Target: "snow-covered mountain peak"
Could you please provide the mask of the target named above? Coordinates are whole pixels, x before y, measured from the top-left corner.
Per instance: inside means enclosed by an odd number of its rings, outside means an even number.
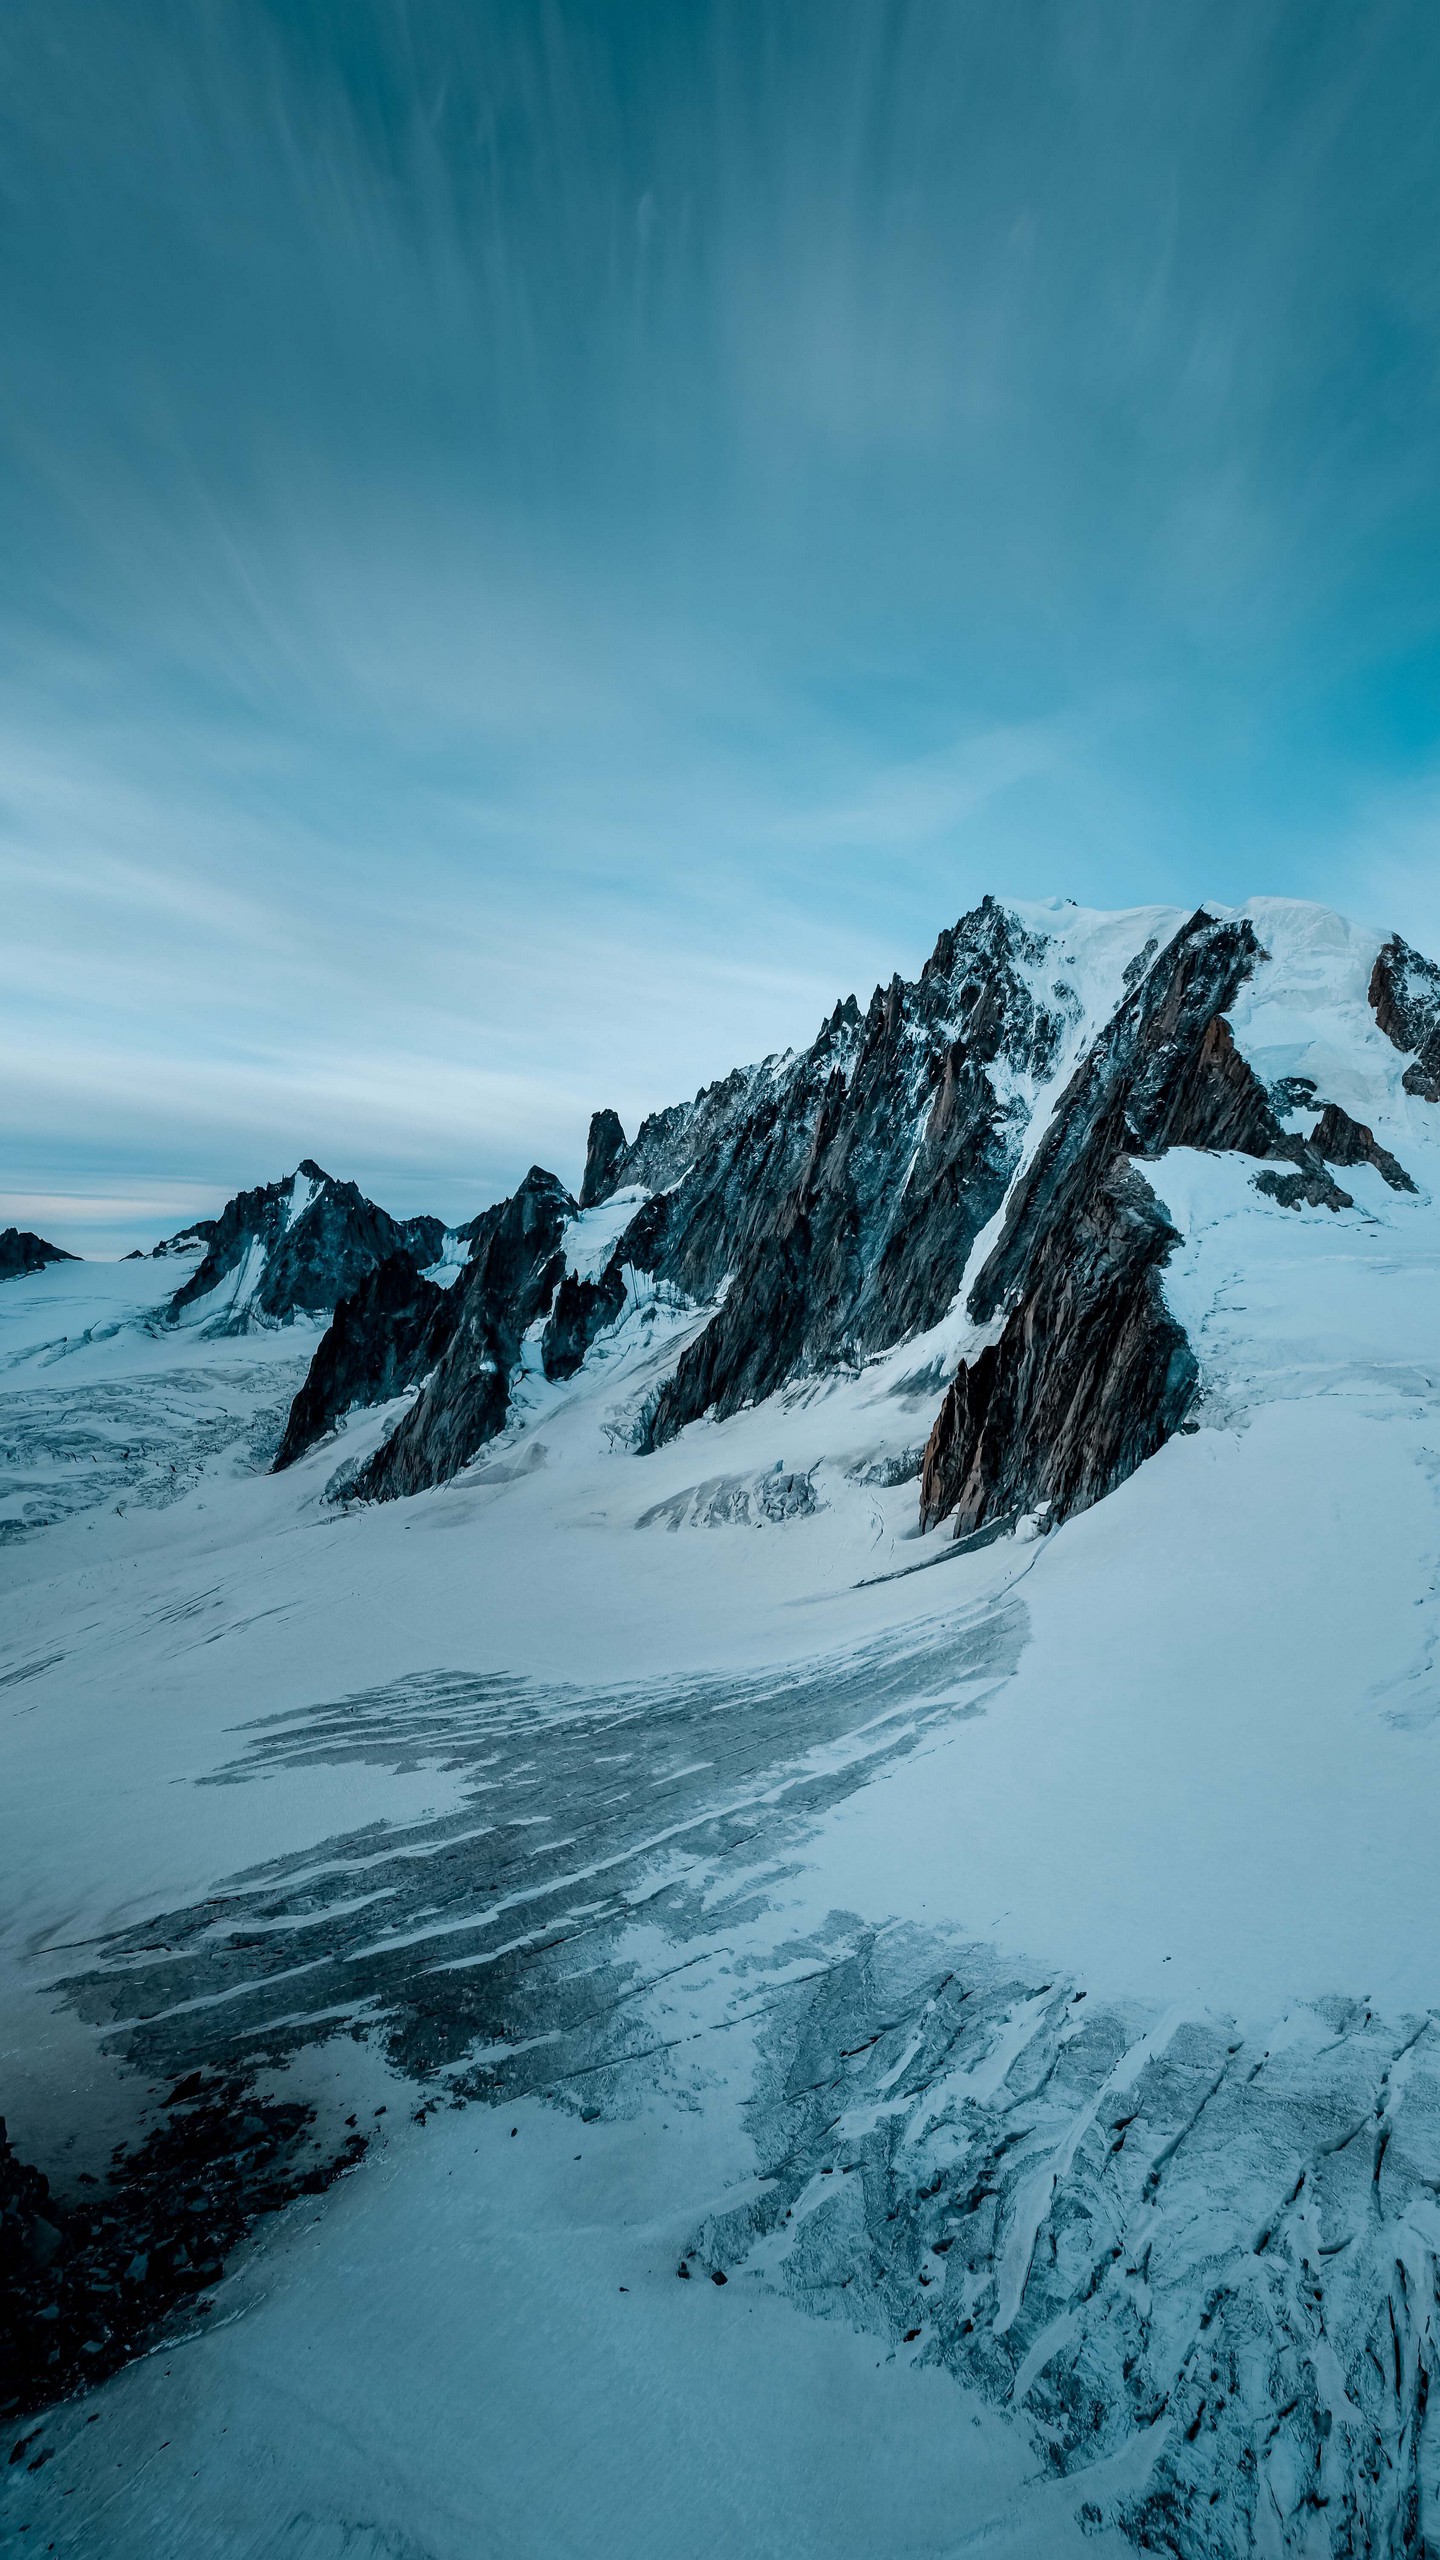
[[[1395,1190],[1420,1181],[1405,1170],[1406,1066],[1376,1014],[1380,937],[1312,905],[1263,898],[1238,909],[1008,907],[990,897],[940,935],[919,976],[837,1004],[809,1050],[741,1069],[647,1121],[629,1142],[613,1110],[595,1114],[581,1195],[588,1221],[624,1202],[572,1252],[564,1240],[576,1205],[537,1168],[514,1199],[475,1222],[472,1256],[445,1312],[416,1332],[400,1371],[422,1393],[395,1446],[369,1463],[362,1489],[378,1494],[440,1481],[525,1413],[526,1334],[550,1383],[579,1380],[592,1353],[644,1301],[653,1328],[659,1289],[675,1320],[676,1355],[635,1432],[650,1449],[692,1425],[917,1349],[912,1369],[938,1359],[956,1371],[933,1422],[920,1514],[968,1532],[1032,1513],[1055,1522],[1114,1486],[1182,1424],[1200,1389],[1200,1372],[1163,1290],[1176,1230],[1147,1167],[1182,1146],[1249,1157],[1258,1191],[1280,1208],[1347,1213],[1355,1200],[1333,1169],[1367,1165]],[[1396,1008],[1424,1013],[1427,983],[1409,964]],[[333,1393],[316,1394],[312,1422],[339,1417]],[[343,1366],[347,1395],[365,1366],[359,1346]],[[393,1348],[377,1342],[375,1358],[393,1392]]]
[[[417,1268],[438,1261],[446,1233],[439,1219],[394,1220],[350,1183],[337,1181],[309,1157],[289,1177],[235,1196],[208,1229],[203,1259],[176,1292],[170,1310],[172,1321],[191,1321],[228,1330],[292,1321],[298,1316],[326,1315],[383,1261],[398,1253]]]

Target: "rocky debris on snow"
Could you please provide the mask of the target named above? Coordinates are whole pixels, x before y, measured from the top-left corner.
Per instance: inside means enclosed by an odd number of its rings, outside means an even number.
[[[1416,1053],[1402,1080],[1406,1091],[1431,1102],[1440,1101],[1440,967],[1415,951],[1399,934],[1392,935],[1377,955],[1369,985],[1369,999],[1379,1026],[1397,1049]]]
[[[355,1407],[386,1402],[417,1383],[428,1373],[451,1337],[456,1317],[456,1293],[424,1277],[406,1253],[395,1253],[369,1271],[354,1292],[340,1300],[290,1412],[271,1470],[279,1473],[309,1451]]]
[[[365,2152],[364,2138],[353,2135],[325,2156],[308,2139],[315,2120],[311,2106],[259,2094],[241,2075],[196,2071],[172,2091],[163,2116],[133,2151],[119,2145],[105,2180],[71,2202],[56,2196],[43,2173],[16,2158],[0,2118],[0,2414],[16,2417],[44,2408],[118,2370],[178,2309],[207,2310],[203,2297],[222,2275],[225,2260],[257,2218],[302,2194],[320,2192]]]
[[[214,1223],[202,1261],[176,1292],[168,1310],[172,1321],[201,1306],[222,1331],[242,1331],[255,1322],[283,1322],[299,1314],[329,1314],[380,1262],[402,1253],[418,1268],[433,1263],[441,1253],[445,1231],[439,1218],[423,1217],[399,1222],[365,1198],[354,1184],[338,1182],[307,1158],[287,1180],[236,1195]]]
[[[1132,1163],[1181,1145],[1279,1159],[1295,1169],[1256,1177],[1289,1206],[1307,1200],[1335,1211],[1352,1205],[1311,1143],[1283,1130],[1270,1095],[1240,1053],[1224,1015],[1263,953],[1249,922],[1219,923],[1200,910],[1154,961],[1124,1000],[1062,1094],[1037,1156],[1011,1196],[1001,1234],[971,1289],[968,1312],[978,1325],[1004,1318],[999,1338],[959,1368],[933,1428],[922,1475],[921,1514],[926,1528],[951,1515],[959,1537],[997,1519],[1040,1511],[1053,1524],[1102,1497],[1158,1449],[1184,1419],[1199,1375],[1186,1339],[1165,1303],[1159,1271],[1179,1238],[1163,1206]]]
[[[888,1489],[919,1479],[923,1467],[924,1443],[892,1451],[883,1449],[857,1458],[846,1470],[851,1481],[863,1486]]]
[[[1339,1189],[1328,1176],[1306,1170],[1283,1173],[1267,1168],[1254,1177],[1254,1188],[1284,1206],[1297,1209],[1303,1206],[1337,1209],[1353,1207],[1353,1196]]]
[[[686,1488],[647,1508],[637,1519],[638,1528],[661,1526],[673,1532],[683,1527],[766,1526],[811,1516],[824,1507],[817,1494],[811,1472],[788,1471],[778,1466],[755,1477],[719,1476]]]
[[[30,1231],[20,1230],[12,1226],[0,1231],[0,1281],[35,1273],[52,1264],[71,1261],[79,1258],[52,1244]]]

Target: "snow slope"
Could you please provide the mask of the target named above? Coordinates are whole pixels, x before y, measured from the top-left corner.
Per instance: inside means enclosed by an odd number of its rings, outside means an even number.
[[[0,1292],[0,1413],[13,1534],[0,1550],[5,2099],[13,2140],[65,2188],[187,2069],[246,2067],[369,2131],[368,2157],[329,2194],[260,2224],[191,2331],[48,2420],[4,2479],[9,2533],[70,2553],[657,2554],[1403,2550],[1440,2536],[1429,2390],[1440,2222],[1440,1925],[1431,1883],[1440,1804],[1440,1111],[1410,1095],[1364,996],[1379,937],[1312,909],[1261,901],[1250,911],[1270,957],[1231,1015],[1239,1046],[1266,1079],[1302,1075],[1376,1131],[1418,1189],[1347,1169],[1352,1211],[1285,1207],[1255,1190],[1251,1160],[1178,1150],[1145,1169],[1184,1238],[1164,1277],[1203,1374],[1196,1426],[1064,1529],[961,1547],[917,1532],[913,1461],[967,1328],[961,1305],[925,1339],[634,1456],[634,1421],[707,1313],[641,1285],[573,1382],[550,1386],[529,1354],[508,1429],[453,1486],[350,1511],[323,1493],[394,1417],[370,1412],[278,1479],[256,1465],[294,1340],[211,1342],[150,1329],[148,1265],[61,1267]],[[1079,1037],[1160,920],[1066,917]],[[617,1232],[610,1203],[569,1230],[570,1268],[596,1268]],[[68,1431],[87,1434],[100,1501],[60,1500]],[[115,1398],[151,1426],[143,1468],[113,1455]]]

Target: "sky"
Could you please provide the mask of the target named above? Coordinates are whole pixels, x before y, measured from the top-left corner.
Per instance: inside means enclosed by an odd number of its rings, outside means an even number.
[[[1101,904],[1314,897],[1440,947],[1440,12],[1383,0],[498,0],[8,0],[0,37],[0,1216],[99,1255],[146,1243],[308,1154],[398,1212],[468,1216],[538,1160],[575,1181],[593,1107],[636,1118],[746,1059],[810,1038],[836,996],[915,969],[942,927],[984,892]]]

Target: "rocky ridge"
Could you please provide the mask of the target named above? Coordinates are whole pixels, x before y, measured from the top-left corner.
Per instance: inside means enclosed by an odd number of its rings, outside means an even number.
[[[1051,1071],[1080,1009],[1073,989],[1041,986],[1047,943],[990,898],[938,942],[917,983],[877,988],[863,1017],[853,996],[838,1004],[808,1051],[737,1070],[687,1103],[651,1115],[629,1143],[613,1110],[594,1115],[579,1204],[537,1168],[493,1221],[552,1185],[558,1210],[531,1255],[490,1262],[485,1232],[477,1233],[456,1301],[467,1313],[415,1409],[366,1477],[366,1490],[385,1494],[439,1481],[503,1428],[520,1339],[529,1323],[546,1318],[541,1362],[552,1380],[574,1375],[597,1335],[624,1313],[627,1271],[647,1273],[698,1305],[724,1294],[724,1307],[685,1356],[645,1430],[652,1446],[707,1409],[730,1413],[805,1370],[858,1361],[938,1319],[955,1294],[974,1237],[999,1205],[1017,1162],[1034,1090]],[[598,1278],[568,1272],[561,1244],[566,1219],[632,1189],[641,1204]],[[466,1419],[441,1420],[452,1403]]]
[[[1250,923],[1217,923],[1201,909],[1154,961],[1121,1005],[1064,1090],[1032,1164],[1010,1197],[1001,1234],[969,1292],[968,1311],[978,1325],[1004,1317],[1000,1338],[960,1367],[937,1418],[922,1471],[921,1512],[926,1527],[953,1514],[958,1535],[1033,1509],[1057,1521],[1109,1491],[1180,1427],[1199,1383],[1195,1357],[1165,1303],[1159,1273],[1179,1237],[1135,1163],[1179,1146],[1239,1152],[1292,1170],[1257,1177],[1284,1204],[1350,1208],[1314,1142],[1286,1132],[1268,1093],[1237,1049],[1224,1013],[1263,953]]]
[[[653,1449],[705,1414],[722,1418],[807,1378],[833,1374],[968,1315],[971,1344],[945,1389],[921,1467],[920,1522],[968,1536],[1031,1514],[1047,1527],[1104,1496],[1185,1424],[1201,1381],[1193,1351],[1166,1301],[1162,1275],[1179,1233],[1141,1167],[1180,1147],[1252,1157],[1255,1187],[1284,1208],[1348,1212],[1355,1201],[1334,1170],[1369,1165],[1395,1190],[1414,1190],[1410,1174],[1369,1128],[1302,1076],[1268,1089],[1237,1046],[1228,1015],[1267,957],[1253,922],[1203,910],[1120,956],[1112,981],[1080,988],[1066,972],[1064,932],[987,899],[940,937],[919,978],[838,1003],[809,1049],[735,1072],[626,1134],[613,1109],[594,1115],[578,1202],[544,1169],[470,1225],[471,1259],[441,1306],[422,1299],[402,1275],[368,1275],[340,1311],[297,1405],[277,1463],[289,1463],[353,1406],[420,1391],[353,1489],[384,1498],[445,1482],[506,1427],[528,1332],[550,1382],[576,1377],[598,1338],[625,1318],[639,1273],[707,1315],[638,1425],[636,1446]],[[1394,936],[1376,957],[1369,998],[1380,1030],[1414,1057],[1404,1089],[1440,1095],[1440,971]],[[571,1269],[565,1242],[573,1218],[633,1195],[637,1207],[599,1272]]]
[[[658,1272],[694,1298],[713,1296],[726,1272],[732,1275],[721,1310],[681,1360],[651,1422],[651,1440],[662,1441],[708,1410],[723,1416],[770,1393],[799,1373],[860,1360],[937,1322],[955,1296],[975,1239],[999,1207],[1018,1163],[1032,1095],[1053,1074],[1077,1001],[1062,979],[1043,984],[1046,944],[990,899],[939,940],[917,983],[877,989],[863,1018],[852,1000],[835,1010],[810,1052],[783,1078],[759,1087],[679,1188]],[[618,1166],[618,1179],[642,1180],[657,1156],[650,1123]]]

